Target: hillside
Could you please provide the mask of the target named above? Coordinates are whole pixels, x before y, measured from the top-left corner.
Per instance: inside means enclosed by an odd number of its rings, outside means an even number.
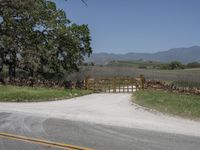
[[[196,61],[200,62],[200,46],[192,46],[194,47],[184,48],[174,48],[167,51],[158,52],[154,53],[132,53],[122,54],[104,53],[93,53],[91,57],[87,59],[87,62],[94,62],[97,64],[106,64],[113,60],[119,60],[126,61],[139,60],[139,59],[155,61],[164,62],[179,61],[183,63],[187,63]]]

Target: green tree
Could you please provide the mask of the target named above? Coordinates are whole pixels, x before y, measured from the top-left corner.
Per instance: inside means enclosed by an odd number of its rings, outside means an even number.
[[[188,63],[187,66],[189,68],[200,68],[200,63],[196,62],[190,62],[192,63]]]
[[[177,61],[174,61],[168,64],[164,64],[160,66],[162,67],[159,68],[163,69],[170,70],[180,69],[184,69],[185,67],[182,63]]]
[[[70,72],[74,70],[78,70],[78,65],[82,63],[85,55],[90,55],[92,52],[90,45],[90,41],[91,41],[89,29],[87,25],[81,25],[71,24],[70,20],[68,20],[64,11],[56,8],[56,4],[54,2],[46,0],[14,0],[10,2],[9,1],[9,5],[5,5],[0,8],[0,29],[1,33],[0,40],[0,54],[2,62],[0,66],[7,65],[9,68],[9,74],[10,78],[15,77],[15,72],[16,68],[20,68],[28,72],[30,76],[35,77],[46,72],[62,73],[65,71]]]
[[[169,68],[173,70],[176,69],[184,69],[184,65],[180,62],[176,61],[174,61],[169,64]]]

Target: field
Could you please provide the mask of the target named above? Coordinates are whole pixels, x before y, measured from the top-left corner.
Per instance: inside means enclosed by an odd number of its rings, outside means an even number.
[[[135,93],[134,92],[133,98],[134,102],[142,106],[157,110],[161,112],[162,112],[178,116],[190,118],[200,118],[200,96],[190,95],[188,95],[173,93],[162,91],[145,90],[143,91],[139,91]]]
[[[162,64],[160,62],[152,61],[151,61],[135,60],[133,61],[112,61],[108,64],[106,65],[109,66],[113,66],[124,67],[128,67],[126,66],[130,67],[141,68],[147,69],[151,69],[156,68]]]
[[[68,76],[68,79],[76,80],[77,79],[83,79],[87,76],[89,75],[91,77],[115,77],[113,76],[120,77],[128,77],[126,76],[133,77],[139,77],[140,73],[144,75],[146,79],[156,80],[173,81],[179,81],[196,82],[200,84],[200,68],[194,69],[190,69],[172,70],[168,70],[148,69],[140,69],[132,67],[128,67],[110,66],[91,66],[89,67],[82,67],[79,73],[75,73]]]
[[[87,76],[94,77],[139,77],[141,74],[145,76],[146,79],[155,80],[162,80],[166,81],[173,82],[178,85],[189,86],[194,86],[196,87],[200,85],[200,68],[190,69],[170,70],[153,69],[151,64],[155,65],[159,62],[146,63],[148,62],[128,62],[123,61],[119,63],[123,63],[125,64],[121,66],[117,65],[99,66],[101,65],[91,66],[81,66],[79,72],[75,72],[71,74],[66,73],[62,76],[49,74],[45,76],[45,78],[58,81],[73,80],[71,81],[84,80]],[[142,63],[148,64],[148,69],[144,69],[135,67],[136,64],[138,63],[138,65],[142,65]],[[27,77],[24,72],[16,71],[17,77]],[[7,69],[6,71],[5,69],[4,76],[4,77],[8,77]],[[130,64],[132,63],[133,65],[132,67]],[[129,65],[125,65],[128,63]]]
[[[71,90],[59,89],[41,88],[22,87],[12,86],[0,86],[0,101],[3,102],[27,102],[46,101],[60,99],[65,99],[80,96],[88,94],[92,93],[90,91],[82,90],[75,90],[77,89]]]

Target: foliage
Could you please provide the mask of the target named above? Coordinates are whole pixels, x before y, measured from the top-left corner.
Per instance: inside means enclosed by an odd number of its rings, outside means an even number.
[[[145,107],[153,108],[153,109],[166,113],[183,117],[195,118],[199,118],[200,116],[200,96],[195,95],[191,95],[179,94],[169,92],[161,91],[149,90],[145,90],[143,91],[139,91],[134,94],[134,102]]]
[[[12,0],[0,0],[0,7],[2,7],[6,5],[9,5],[11,1]],[[85,0],[80,0],[85,6],[87,6],[87,2],[86,4]],[[67,1],[69,0],[64,0]]]
[[[174,61],[168,64],[165,64],[161,65],[160,69],[161,67],[161,69],[170,70],[180,69],[184,69],[185,67],[182,63],[177,61]]]
[[[143,65],[139,65],[141,66],[138,66],[138,68],[143,69],[147,69],[147,67]]]
[[[198,62],[192,62],[190,63],[189,63],[185,66],[188,68],[200,68],[200,63]]]
[[[165,63],[154,61],[134,60],[130,61],[112,60],[114,61],[110,61],[107,65],[108,66],[128,67],[132,67],[144,69],[155,69],[172,70],[188,68],[200,68],[200,63],[198,62],[192,62],[185,65],[180,62],[176,61],[171,62],[169,63]]]
[[[58,74],[57,73],[71,72],[78,69],[78,65],[82,63],[86,55],[90,55],[92,51],[90,45],[91,38],[90,37],[90,33],[87,25],[82,25],[72,24],[66,16],[65,12],[56,8],[56,4],[49,0],[13,0],[8,2],[9,5],[6,5],[0,8],[0,52],[1,60],[0,58],[1,67],[8,66],[10,78],[15,78],[16,67],[28,72],[30,77],[36,77],[47,72]]]
[[[131,67],[143,69],[153,69],[162,64],[162,63],[154,61],[150,61],[138,60],[127,61],[119,60],[117,61],[116,59],[115,61],[111,61],[106,65],[109,66],[114,66],[123,67],[121,66],[127,67]]]

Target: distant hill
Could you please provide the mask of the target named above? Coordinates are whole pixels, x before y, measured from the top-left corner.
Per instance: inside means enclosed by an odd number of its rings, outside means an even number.
[[[200,62],[200,46],[191,46],[193,47],[185,48],[174,48],[167,51],[152,53],[132,53],[122,54],[104,53],[96,53],[92,54],[92,56],[85,61],[89,62],[93,62],[97,64],[106,64],[110,62],[111,61],[115,60],[130,61],[135,60],[139,60],[141,59],[145,61],[146,60],[156,61],[163,62],[179,61],[183,63],[187,63],[196,61],[199,62]]]

